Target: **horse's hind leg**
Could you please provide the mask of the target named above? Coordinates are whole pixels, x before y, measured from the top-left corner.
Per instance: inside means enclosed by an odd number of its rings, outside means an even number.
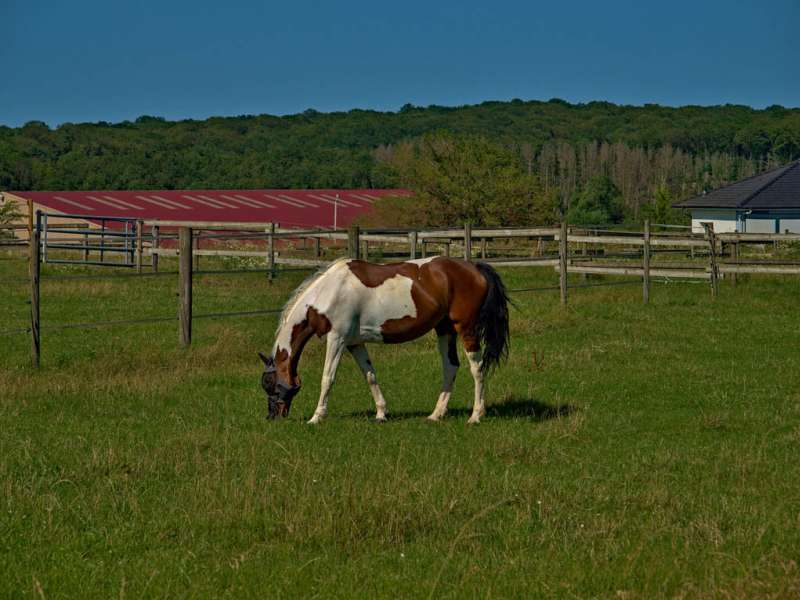
[[[443,377],[443,387],[434,410],[428,418],[429,420],[436,421],[440,420],[447,413],[447,408],[453,385],[454,380],[458,370],[459,363],[456,345],[456,336],[454,332],[441,333],[438,337],[438,345],[442,361]]]
[[[327,403],[330,390],[334,382],[337,369],[343,352],[345,347],[344,339],[332,331],[328,335],[327,340],[326,355],[324,365],[319,402],[313,416],[308,422],[310,424],[317,424],[327,413]]]
[[[479,340],[474,334],[471,326],[466,326],[461,323],[455,322],[455,329],[460,337],[466,353],[475,385],[474,402],[472,413],[468,421],[469,424],[477,424],[485,413],[483,385],[482,354]]]
[[[468,422],[470,424],[476,424],[485,413],[483,390],[482,351],[479,348],[478,350],[466,353],[469,362],[470,368],[475,384],[475,392],[473,410]]]
[[[474,424],[479,422],[481,417],[485,414],[483,387],[482,353],[478,339],[474,336],[470,330],[460,329],[457,327],[464,346],[469,363],[471,373],[474,380],[475,386],[473,411],[468,421],[469,424]]]
[[[356,361],[365,376],[376,405],[376,421],[386,421],[386,403],[377,381],[375,370],[369,357],[368,352],[364,344],[358,344],[360,345],[348,346],[348,350]]]

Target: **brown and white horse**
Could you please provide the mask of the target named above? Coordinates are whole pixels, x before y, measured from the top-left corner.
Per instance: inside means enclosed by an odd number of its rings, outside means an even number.
[[[436,331],[443,369],[443,386],[434,410],[428,418],[437,421],[445,415],[459,363],[455,336],[461,337],[475,384],[474,406],[468,423],[477,423],[484,414],[483,379],[487,371],[507,355],[509,339],[508,300],[504,285],[496,271],[486,264],[442,257],[434,257],[393,264],[374,264],[359,260],[344,259],[337,261],[302,284],[283,310],[271,357],[258,353],[265,365],[261,383],[268,397],[269,418],[288,415],[292,399],[300,389],[301,381],[297,373],[298,362],[305,345],[312,336],[327,336],[327,347],[318,405],[309,423],[316,424],[326,415],[328,396],[343,352],[347,348],[365,375],[376,405],[378,421],[386,419],[386,405],[365,345],[369,342],[398,343],[413,340],[432,330]]]

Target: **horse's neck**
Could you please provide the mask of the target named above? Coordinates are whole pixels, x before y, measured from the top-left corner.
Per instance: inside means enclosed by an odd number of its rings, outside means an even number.
[[[292,337],[293,331],[297,324],[302,321],[301,309],[302,303],[302,295],[294,301],[292,306],[288,308],[288,312],[280,316],[282,321],[276,333],[273,351],[273,356],[282,350],[287,350],[290,354],[292,350]]]
[[[305,305],[302,303],[302,294],[295,302],[288,315],[279,328],[273,349],[273,354],[278,370],[286,379],[293,380],[297,375],[297,365],[306,343],[314,333],[307,325]]]

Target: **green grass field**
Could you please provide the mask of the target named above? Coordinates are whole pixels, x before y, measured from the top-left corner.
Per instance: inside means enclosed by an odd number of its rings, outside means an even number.
[[[389,423],[373,425],[371,396],[353,361],[345,357],[331,398],[329,418],[318,428],[305,425],[316,403],[324,348],[312,341],[300,365],[304,386],[287,421],[266,422],[257,351],[271,348],[275,317],[196,321],[193,348],[179,349],[177,323],[48,332],[48,324],[176,314],[176,277],[46,281],[47,275],[66,271],[45,268],[42,289],[42,368],[29,369],[29,339],[24,335],[0,337],[0,597],[72,598],[147,597],[566,597],[637,598],[682,597],[784,598],[800,596],[800,280],[754,277],[735,288],[724,282],[719,300],[712,301],[707,284],[654,284],[651,305],[643,306],[638,285],[574,290],[568,310],[559,308],[557,292],[516,294],[510,361],[489,380],[487,417],[475,428],[466,425],[473,389],[467,367],[461,366],[448,418],[439,425],[425,421],[440,390],[440,366],[433,335],[406,345],[369,347],[389,406]],[[198,277],[195,290],[195,312],[277,308],[303,275],[285,275],[270,286],[261,274]],[[26,285],[2,283],[0,330],[27,325]],[[548,270],[503,270],[509,288],[553,284],[556,276]],[[25,275],[25,262],[0,253],[0,279]]]

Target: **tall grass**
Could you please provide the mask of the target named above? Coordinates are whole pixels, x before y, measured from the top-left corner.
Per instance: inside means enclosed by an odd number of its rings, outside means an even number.
[[[518,597],[794,597],[800,593],[800,466],[800,357],[796,306],[800,285],[792,279],[750,279],[712,301],[706,285],[655,285],[650,306],[642,306],[637,286],[575,290],[568,310],[559,309],[557,292],[518,294],[512,318],[512,356],[489,382],[488,415],[478,427],[466,427],[473,387],[466,368],[459,373],[449,416],[441,425],[426,422],[440,386],[439,360],[432,335],[411,344],[369,347],[389,406],[389,423],[374,425],[372,399],[354,363],[344,360],[330,401],[330,416],[319,428],[304,425],[316,404],[323,353],[321,343],[311,343],[300,365],[303,387],[288,421],[267,422],[256,351],[271,347],[274,317],[196,322],[193,347],[180,350],[176,323],[47,333],[48,323],[176,314],[175,280],[46,281],[42,286],[43,367],[35,373],[27,367],[29,343],[24,335],[0,339],[0,595],[7,597],[297,596]],[[198,278],[195,295],[197,312],[278,307],[303,276],[287,274],[271,285],[258,274]],[[23,283],[0,296],[1,330],[26,324],[25,287]],[[502,273],[511,288],[551,282],[552,272],[510,269]],[[0,256],[0,278],[24,274],[24,263]]]

